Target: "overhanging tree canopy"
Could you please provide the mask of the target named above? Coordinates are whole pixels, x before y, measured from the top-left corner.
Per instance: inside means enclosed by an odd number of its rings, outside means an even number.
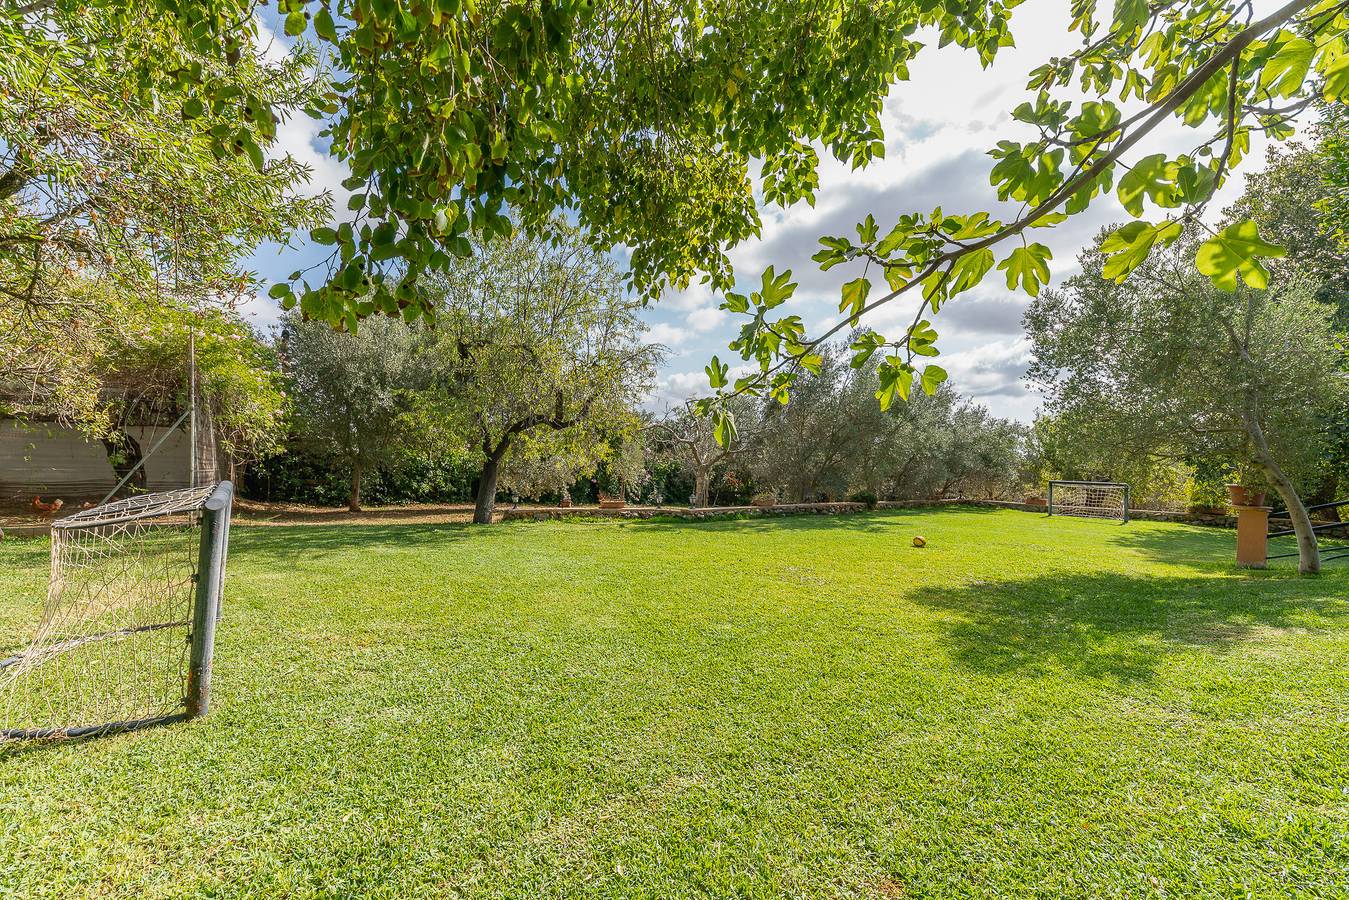
[[[393,4],[356,0],[314,12],[314,29],[335,46],[347,73],[334,92],[336,151],[351,162],[360,218],[352,226],[318,236],[338,246],[328,286],[301,292],[306,312],[330,318],[410,305],[409,282],[465,250],[467,230],[506,231],[504,203],[514,204],[527,226],[543,227],[556,208],[570,209],[597,246],[630,245],[636,285],[651,292],[699,274],[720,290],[732,286],[723,250],[757,230],[746,165],[761,158],[764,202],[787,204],[812,197],[819,146],[858,166],[878,152],[880,105],[918,47],[914,29],[928,24],[989,60],[1009,39],[1007,6],[835,2],[747,7],[705,3]],[[911,325],[900,335],[869,334],[856,349],[859,364],[878,353],[881,403],[907,395],[915,381],[933,391],[946,374],[922,360],[936,352],[931,314],[997,267],[1011,285],[1035,294],[1048,278],[1049,249],[1027,235],[1081,211],[1109,190],[1140,220],[1121,229],[1107,250],[1109,277],[1123,277],[1156,246],[1172,243],[1198,215],[1259,132],[1283,139],[1317,93],[1336,102],[1349,90],[1345,5],[1331,0],[1293,0],[1260,17],[1249,3],[1119,1],[1108,11],[1091,2],[1074,3],[1072,27],[1084,37],[1080,49],[1037,68],[1014,118],[1039,130],[1039,139],[997,143],[991,177],[1001,197],[1023,204],[1016,218],[996,221],[986,210],[880,211],[848,236],[826,236],[816,260],[822,267],[866,259],[871,274],[841,286],[838,324],[812,336],[798,318],[771,313],[792,294],[791,272],[768,269],[757,292],[728,295],[726,307],[749,318],[734,347],[757,370],[731,384],[720,361],[709,372],[719,397],[752,391],[784,397],[798,370],[818,368],[817,341],[857,325],[866,313],[909,293],[919,295]],[[1250,223],[1238,220],[1201,243],[1197,264],[1223,289],[1265,283],[1263,259],[1279,254]],[[1176,156],[1144,152],[1147,135],[1174,117],[1199,130],[1192,150]],[[289,25],[304,30],[306,4],[291,0]],[[380,282],[373,300],[353,307],[369,276]],[[1061,99],[1071,86],[1089,99]]]
[[[1007,43],[1010,3],[948,4],[925,0],[744,5],[697,2],[475,2],[471,0],[279,0],[289,34],[313,33],[332,53],[337,74],[323,100],[335,154],[350,164],[355,222],[314,231],[315,240],[335,247],[327,268],[275,287],[276,297],[334,323],[381,311],[429,315],[433,306],[415,289],[418,278],[472,252],[468,234],[509,232],[508,204],[527,228],[547,231],[557,210],[569,210],[594,246],[629,246],[635,286],[648,295],[699,276],[721,291],[733,286],[724,250],[758,230],[749,170],[759,160],[763,202],[780,205],[811,199],[820,148],[859,166],[881,151],[880,106],[918,48],[923,25],[990,60]],[[757,292],[727,294],[726,307],[747,317],[734,347],[755,369],[732,384],[719,360],[710,370],[721,436],[731,433],[724,399],[735,392],[786,396],[797,371],[818,368],[817,342],[856,326],[869,311],[914,293],[912,323],[898,335],[869,334],[855,350],[858,365],[880,354],[878,397],[884,405],[908,394],[915,382],[934,391],[946,374],[923,360],[937,353],[933,313],[998,268],[1012,285],[1035,295],[1049,276],[1049,249],[1030,235],[1084,209],[1109,190],[1139,219],[1119,230],[1107,248],[1109,277],[1123,277],[1155,247],[1173,242],[1198,216],[1258,132],[1283,140],[1316,95],[1336,103],[1349,93],[1349,16],[1340,0],[1291,0],[1262,16],[1245,0],[1117,0],[1109,10],[1090,0],[1070,7],[1082,46],[1032,72],[1029,99],[1012,112],[1039,137],[996,143],[991,178],[1001,197],[1022,204],[1017,217],[998,221],[986,210],[880,210],[847,236],[826,236],[816,260],[824,269],[853,259],[869,262],[869,274],[841,285],[838,323],[812,335],[798,318],[772,313],[794,289],[789,270],[768,269]],[[1265,260],[1279,253],[1249,221],[1234,221],[1199,245],[1197,265],[1223,289],[1266,282]],[[217,45],[224,57],[257,27],[235,0],[215,0],[180,20],[199,48]],[[1148,153],[1147,136],[1173,118],[1197,129],[1193,147],[1182,154]],[[172,0],[152,0],[150,16],[179,10]],[[123,2],[103,0],[94,8],[129,16]],[[225,90],[208,77],[201,88],[217,101]]]

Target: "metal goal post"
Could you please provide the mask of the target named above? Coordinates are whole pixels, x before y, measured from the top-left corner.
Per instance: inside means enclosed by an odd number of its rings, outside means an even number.
[[[233,500],[233,484],[224,480],[218,484],[136,496],[81,511],[52,524],[51,577],[42,618],[28,647],[0,662],[0,741],[83,736],[130,730],[198,717],[208,712],[216,626],[219,620]]]
[[[1130,499],[1130,487],[1127,483],[1057,480],[1050,480],[1048,487],[1047,511],[1050,516],[1057,514],[1063,515],[1118,519],[1125,524],[1129,521]]]

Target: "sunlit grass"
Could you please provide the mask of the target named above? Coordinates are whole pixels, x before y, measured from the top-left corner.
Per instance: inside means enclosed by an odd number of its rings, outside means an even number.
[[[1321,579],[1299,579],[1288,566],[1248,575],[1231,567],[1232,533],[1137,521],[1127,526],[1006,511],[951,510],[745,521],[534,523],[493,526],[235,528],[211,715],[197,723],[79,743],[0,750],[0,896],[884,896],[1344,896],[1349,849],[1349,563],[1331,563]],[[0,647],[17,643],[35,620],[47,572],[44,541],[0,543]]]

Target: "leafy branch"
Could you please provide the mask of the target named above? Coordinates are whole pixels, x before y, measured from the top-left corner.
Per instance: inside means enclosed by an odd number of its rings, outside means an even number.
[[[1066,59],[1054,60],[1032,73],[1029,86],[1038,96],[1014,110],[1013,118],[1039,128],[1040,140],[1025,145],[1003,140],[990,154],[996,161],[991,178],[1001,199],[1021,200],[1024,212],[1009,222],[996,221],[986,212],[951,216],[938,208],[929,215],[905,214],[883,238],[873,215],[857,226],[858,240],[825,236],[814,259],[822,270],[860,260],[884,273],[889,292],[871,300],[867,274],[843,284],[839,312],[846,314],[818,336],[808,339],[795,316],[770,322],[765,313],[791,296],[796,286],[787,272],[765,271],[762,289],[747,298],[731,292],[722,308],[753,315],[731,347],[759,368],[730,386],[711,378],[715,395],[699,401],[699,409],[714,416],[719,434],[735,432],[726,401],[742,393],[785,399],[799,371],[809,370],[821,344],[846,329],[856,329],[866,315],[921,287],[922,295],[909,328],[894,341],[867,330],[852,343],[858,368],[883,349],[877,397],[883,407],[908,396],[914,381],[931,394],[946,377],[945,371],[932,363],[919,370],[916,358],[936,356],[936,333],[929,320],[947,300],[978,285],[993,265],[1007,274],[1007,285],[1035,296],[1049,279],[1049,248],[1025,240],[1027,229],[1052,226],[1086,209],[1097,195],[1114,187],[1127,211],[1141,218],[1145,199],[1162,208],[1181,208],[1177,215],[1154,224],[1139,219],[1118,230],[1105,243],[1107,277],[1122,280],[1158,246],[1170,245],[1200,214],[1247,148],[1253,129],[1281,139],[1291,132],[1288,122],[1311,103],[1305,98],[1267,115],[1258,104],[1299,95],[1314,67],[1324,96],[1335,101],[1349,93],[1349,63],[1344,42],[1345,3],[1293,0],[1256,21],[1247,3],[1233,8],[1117,3],[1111,31]],[[1268,275],[1259,258],[1282,255],[1281,249],[1260,239],[1253,223],[1235,223],[1199,246],[1197,264],[1221,288],[1233,290],[1238,279],[1262,288]],[[1194,126],[1218,117],[1221,130],[1189,153],[1171,160],[1160,152],[1134,162],[1114,184],[1123,157],[1173,115]],[[1099,98],[1083,102],[1074,116],[1072,103],[1055,100],[1049,89],[1067,84],[1074,73]],[[1121,96],[1145,99],[1146,107],[1128,117],[1105,95],[1122,81]],[[1085,4],[1074,26],[1090,35],[1094,4]],[[999,264],[992,250],[1015,236],[1023,240]],[[1335,35],[1317,49],[1301,33]],[[1193,50],[1198,45],[1212,48],[1196,65]],[[1223,149],[1214,157],[1210,148],[1221,140]]]

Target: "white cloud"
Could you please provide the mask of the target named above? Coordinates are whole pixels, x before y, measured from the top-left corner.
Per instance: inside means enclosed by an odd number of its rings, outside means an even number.
[[[651,326],[644,337],[647,342],[663,345],[673,350],[680,348],[691,335],[690,330],[662,322]]]
[[[288,155],[311,169],[312,173],[307,192],[317,195],[326,191],[333,195],[335,215],[340,218],[346,215],[346,204],[350,193],[340,183],[351,174],[347,165],[334,159],[328,152],[326,143],[320,134],[324,126],[324,122],[312,118],[300,110],[278,124],[276,140],[268,149],[269,158],[280,159]],[[285,59],[289,52],[288,44],[262,21],[257,20],[258,46],[263,56],[271,62],[278,62]]]

